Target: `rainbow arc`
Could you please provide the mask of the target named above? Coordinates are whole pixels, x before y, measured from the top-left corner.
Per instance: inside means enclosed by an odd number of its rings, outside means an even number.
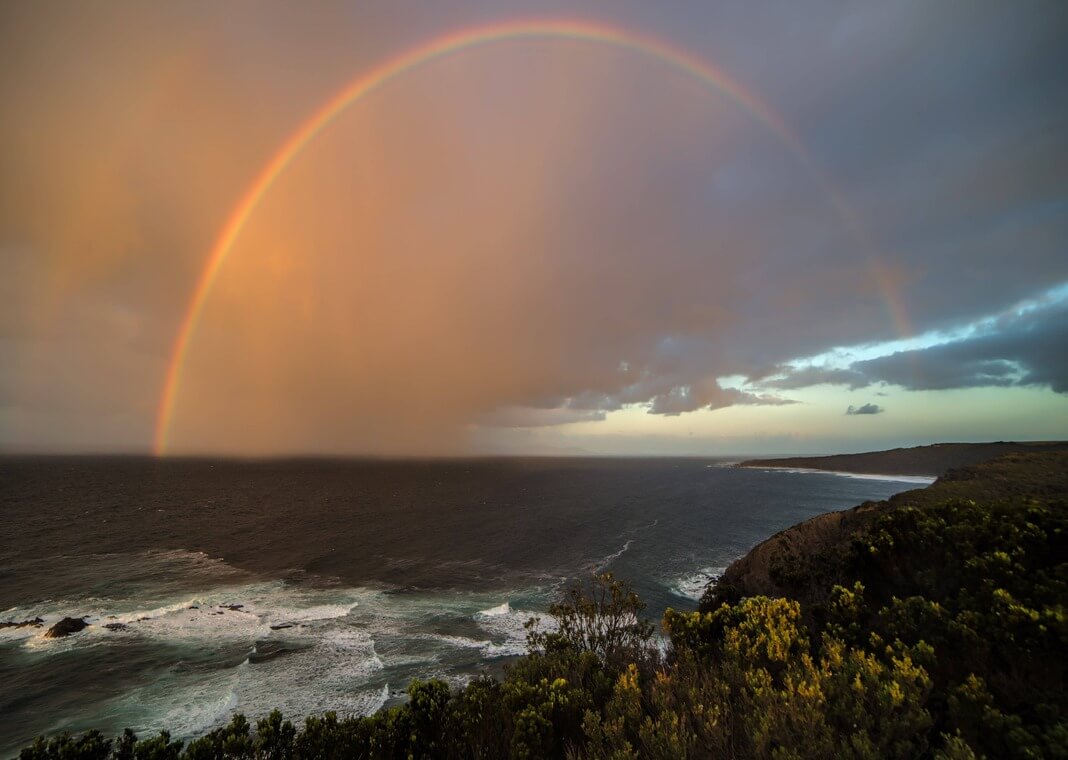
[[[708,61],[663,40],[605,24],[571,20],[526,20],[464,29],[434,39],[391,58],[361,75],[331,98],[294,131],[266,163],[235,206],[219,234],[195,286],[171,352],[156,420],[154,452],[164,456],[182,377],[183,366],[207,300],[218,275],[248,221],[276,180],[307,146],[350,106],[397,78],[451,54],[478,47],[518,40],[573,40],[622,48],[646,57],[692,77],[707,86],[710,91],[737,104],[785,144],[812,175],[851,234],[868,257],[873,276],[891,316],[902,335],[912,333],[903,312],[899,307],[891,279],[886,276],[858,219],[785,122],[765,101]]]

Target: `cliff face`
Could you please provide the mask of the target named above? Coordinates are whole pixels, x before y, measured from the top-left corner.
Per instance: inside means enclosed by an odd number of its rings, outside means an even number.
[[[849,543],[849,537],[866,526],[883,507],[884,503],[868,503],[852,509],[818,516],[780,532],[759,544],[743,557],[731,564],[716,585],[716,591],[725,596],[758,596],[804,598],[808,602],[808,590],[794,580],[801,572],[810,575],[819,567],[822,575],[833,575],[838,553]]]
[[[869,502],[849,510],[821,515],[782,531],[753,548],[748,554],[733,563],[706,597],[702,606],[718,606],[719,602],[741,596],[763,595],[795,599],[807,604],[822,604],[832,584],[851,582],[842,574],[843,558],[851,548],[854,538],[882,514],[906,506],[928,508],[955,499],[989,502],[1068,502],[1068,450],[1035,453],[1015,453],[981,464],[950,470],[929,487],[900,493],[883,502]]]
[[[781,468],[800,468],[847,472],[905,475],[919,475],[942,476],[950,470],[982,463],[1006,455],[1020,453],[1042,453],[1050,451],[1068,451],[1068,442],[993,442],[989,443],[946,443],[873,452],[816,457],[804,457],[749,460],[739,464],[743,467]]]

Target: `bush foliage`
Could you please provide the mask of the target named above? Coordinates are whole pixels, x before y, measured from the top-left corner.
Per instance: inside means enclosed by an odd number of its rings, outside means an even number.
[[[662,623],[667,643],[655,640],[653,627],[641,617],[643,605],[626,584],[604,574],[549,609],[560,625],[551,633],[528,628],[529,654],[511,665],[502,681],[481,677],[454,693],[442,681],[412,682],[405,703],[366,717],[312,716],[298,729],[276,711],[252,725],[239,714],[226,726],[184,744],[165,733],[139,741],[130,731],[111,741],[96,732],[38,740],[21,752],[22,760],[203,760],[218,758],[619,758],[1017,758],[1068,757],[1068,701],[1065,696],[1068,578],[1068,510],[1063,504],[981,505],[959,501],[928,508],[900,508],[880,516],[842,552],[838,577],[851,577],[852,584],[834,583],[811,597],[827,601],[806,606],[792,599],[730,598],[711,589],[696,612],[667,612]]]

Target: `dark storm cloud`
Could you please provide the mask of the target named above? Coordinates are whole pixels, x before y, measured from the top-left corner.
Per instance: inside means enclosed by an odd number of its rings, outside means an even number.
[[[753,302],[780,318],[773,332],[758,320],[741,325],[731,355],[760,369],[760,360],[772,354],[813,355],[834,346],[902,337],[902,328],[916,332],[953,326],[993,313],[1068,278],[1068,258],[1062,254],[1068,228],[1064,189],[1068,184],[1068,100],[1063,97],[1068,51],[1059,41],[1068,31],[1068,8],[1051,2],[977,9],[972,4],[949,2],[928,5],[902,3],[837,6],[832,20],[808,4],[776,9],[791,32],[762,50],[756,89],[773,95],[821,164],[825,165],[869,237],[869,251],[847,235],[826,246],[827,233],[815,234],[781,223],[787,207],[776,209],[774,226],[792,235],[776,265],[811,296],[794,303],[771,290],[761,294],[758,283],[770,272],[755,269]],[[872,254],[884,268],[895,305],[878,308],[884,296],[859,269],[842,276],[846,250],[854,262]],[[725,38],[756,23],[743,9],[719,10]],[[890,318],[893,311],[904,316],[907,326]]]
[[[904,311],[921,328],[940,320],[982,316],[1051,284],[1050,267],[1056,267],[1057,245],[1042,245],[1039,238],[1063,242],[1068,226],[1064,195],[1066,159],[1062,149],[1068,106],[1062,97],[1056,106],[1043,99],[1063,90],[1068,51],[1055,42],[1068,30],[1068,12],[1052,3],[1025,4],[1022,11],[1004,6],[977,13],[966,3],[947,2],[922,8],[898,4],[853,7],[840,19],[838,40],[819,59],[849,54],[855,64],[819,74],[828,78],[809,118],[819,126],[807,132],[817,153],[827,161],[872,235],[874,246],[884,258],[910,263],[901,273],[910,282],[903,289]],[[936,293],[952,279],[957,281],[952,302]],[[970,266],[962,266],[965,250],[972,257]]]
[[[872,403],[868,403],[857,407],[850,405],[845,412],[846,416],[869,415],[874,415],[883,413],[885,410],[884,408]]]
[[[1058,393],[1068,393],[1068,301],[1058,305],[1002,320],[989,330],[975,336],[928,348],[902,352],[854,364],[853,369],[873,381],[887,382],[912,390],[941,390],[972,387],[1045,386]]]
[[[895,385],[911,390],[946,390],[985,387],[1042,386],[1059,393],[1068,392],[1068,299],[1017,314],[1009,315],[983,325],[972,335],[930,347],[897,352],[883,357],[855,362],[846,369],[805,368],[786,372],[783,376],[759,381],[759,385],[772,388],[801,388],[822,383],[844,385],[855,390],[878,382]]]

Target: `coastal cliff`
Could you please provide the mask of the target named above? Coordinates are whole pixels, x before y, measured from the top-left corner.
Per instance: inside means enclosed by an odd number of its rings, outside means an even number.
[[[1068,502],[1068,447],[1051,450],[1009,454],[983,463],[949,470],[930,486],[900,493],[885,501],[864,503],[851,509],[820,515],[781,531],[759,544],[728,567],[706,600],[706,606],[731,598],[760,595],[791,598],[807,603],[824,602],[834,584],[848,581],[848,569],[844,560],[854,537],[882,515],[903,507],[929,507],[953,500],[969,500],[987,503],[1008,501],[1050,503],[1059,501]],[[983,447],[998,447],[1002,444],[984,444]]]

